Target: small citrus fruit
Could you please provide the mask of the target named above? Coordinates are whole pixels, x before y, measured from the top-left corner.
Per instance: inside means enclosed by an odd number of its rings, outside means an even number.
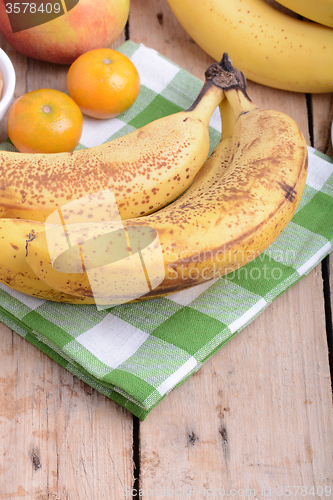
[[[51,89],[39,89],[27,93],[17,99],[12,105],[9,111],[7,123],[7,131],[10,139],[18,151],[26,153],[50,153],[69,152],[73,150],[79,142],[82,133],[83,121],[82,112],[74,101],[66,94],[57,90]]]
[[[68,93],[78,105],[83,113],[94,118],[104,119],[116,117],[124,112],[133,105],[139,93],[140,87],[140,78],[137,69],[130,59],[116,50],[106,48],[104,49],[95,49],[87,52],[78,57],[70,67],[67,76],[67,87]]]

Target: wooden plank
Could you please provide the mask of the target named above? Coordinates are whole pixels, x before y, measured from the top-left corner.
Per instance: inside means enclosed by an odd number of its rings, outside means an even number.
[[[12,499],[19,500],[29,498],[39,500],[89,500],[96,498],[121,498],[124,485],[131,484],[132,478],[132,418],[130,414],[79,380],[21,337],[0,322],[0,340],[1,352],[0,375],[0,500]]]
[[[333,148],[331,134],[333,115],[333,93],[328,94],[317,94],[312,96],[313,131],[314,146],[315,148],[333,158]],[[333,257],[331,253],[326,259],[326,264],[328,268],[328,282],[327,284],[330,288],[329,296],[326,300],[330,301],[330,313],[328,313],[327,324],[327,333],[330,337],[329,339],[331,347],[333,344],[333,333],[331,321],[332,321],[333,303]]]
[[[239,497],[262,499],[262,488],[271,491],[271,498],[277,499],[281,491],[278,487],[302,485],[309,490],[320,485],[332,488],[332,406],[324,327],[324,315],[321,297],[322,283],[320,269],[318,268],[279,298],[250,325],[234,338],[183,385],[169,394],[141,425],[141,477],[140,486],[144,491],[162,486],[177,490],[183,485],[187,488],[197,488],[192,498],[206,498],[199,492],[223,488],[228,496],[234,496],[232,490],[254,490],[255,494],[245,496],[240,493]]]
[[[333,348],[332,350],[333,342],[333,253],[329,253],[331,254],[325,258],[325,264],[328,270],[326,279],[329,282],[326,284],[328,291],[328,295],[325,299],[330,302],[327,305],[328,312],[327,310],[327,321],[326,325],[329,347],[330,351],[331,377],[333,372]]]
[[[319,265],[307,277],[280,297],[250,325],[210,359],[201,369],[184,384],[170,393],[140,426],[141,465],[140,484],[144,494],[164,490],[164,496],[180,494],[182,486],[188,496],[191,487],[192,498],[206,498],[215,489],[223,488],[231,497],[240,488],[239,497],[254,498],[253,489],[258,498],[263,498],[262,488],[273,498],[279,498],[279,486],[301,485],[309,491],[312,486],[333,486],[331,474],[332,466],[332,402],[326,338],[322,279]],[[132,0],[131,5],[130,36],[134,41],[147,43],[200,78],[211,60],[186,36],[165,0]],[[249,94],[257,104],[286,112],[299,124],[309,144],[308,122],[305,96],[301,94],[277,91],[249,82]],[[246,497],[244,491],[249,488],[253,490]]]
[[[328,325],[328,327],[331,330],[327,332],[330,337],[330,345],[333,346],[333,257],[332,253],[326,258],[328,259],[329,279],[329,287],[330,291],[329,295],[330,305],[330,318],[331,324]],[[331,351],[332,355],[331,360],[333,356],[332,348],[331,346]],[[333,367],[331,367],[331,371],[333,372]]]
[[[156,50],[164,55],[177,64],[182,65],[184,60],[184,55],[188,56],[187,70],[197,77],[204,81],[204,72],[207,67],[215,61],[204,52],[200,50],[191,38],[182,27],[173,14],[166,0],[156,0],[156,2],[149,0],[145,2],[141,0],[131,0],[129,23],[129,33],[130,39],[137,43],[141,43]]]
[[[133,433],[133,418],[131,414],[78,379],[4,325],[0,323],[0,484],[0,500],[27,500],[86,500],[123,497],[123,488],[133,483],[132,437]],[[13,61],[17,76],[16,97],[36,88],[47,87],[65,91],[68,66],[54,65],[26,58],[12,49],[1,38],[1,45]],[[0,141],[5,140],[7,136],[4,122],[1,122]],[[116,49],[125,39],[124,32],[112,47]]]
[[[326,94],[313,94],[312,97],[313,129],[313,133],[314,147],[318,150],[328,155],[333,159],[333,149],[331,137],[331,131],[333,116],[333,93]]]

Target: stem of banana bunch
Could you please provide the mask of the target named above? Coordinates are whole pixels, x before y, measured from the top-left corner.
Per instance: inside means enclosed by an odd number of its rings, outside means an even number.
[[[206,79],[206,80],[199,94],[191,106],[186,110],[189,112],[195,117],[203,122],[207,127],[213,113],[218,106],[224,98],[224,90],[220,87],[216,86],[211,79]]]
[[[207,70],[205,75],[207,82],[210,82],[217,87],[224,89],[224,93],[232,108],[236,120],[240,115],[258,108],[256,104],[252,102],[246,91],[247,87],[246,80],[244,74],[236,68],[234,68],[227,53],[224,53],[221,61],[210,66]],[[221,107],[222,100],[221,98],[220,105]]]
[[[246,89],[246,80],[244,74],[236,68],[234,68],[227,53],[224,53],[221,61],[213,64],[205,71],[205,82],[194,103],[186,110],[208,125],[210,119],[217,106],[220,106],[226,96],[231,106],[236,120],[242,114],[257,108],[257,105],[253,103],[247,94]]]
[[[227,138],[231,138],[234,132],[236,118],[233,109],[229,103],[228,99],[223,99],[220,104],[219,107],[221,119],[221,130],[222,128],[221,137],[221,141]]]

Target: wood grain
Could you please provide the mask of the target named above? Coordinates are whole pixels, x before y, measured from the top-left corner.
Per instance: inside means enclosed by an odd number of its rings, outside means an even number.
[[[333,159],[333,150],[331,130],[333,125],[333,93],[328,94],[316,94],[312,95],[312,99],[313,133],[313,146],[318,150],[324,153]],[[333,324],[332,326],[333,308],[333,258],[331,253],[326,259],[325,265],[328,269],[328,276],[326,276],[326,280],[328,280],[327,287],[329,290],[326,299],[331,304],[327,304],[327,308],[330,308],[327,315],[327,334],[329,337],[330,346],[333,346]]]
[[[330,323],[328,326],[328,330],[327,335],[330,336],[331,356],[331,360],[333,357],[332,347],[333,345],[333,321],[332,323],[333,315],[333,261],[332,254],[331,254],[326,258],[328,259],[329,289],[329,296],[328,300],[330,300]]]
[[[112,497],[117,498],[121,497],[123,486],[132,483],[132,419],[129,413],[79,380],[40,351],[0,322],[0,345],[1,352],[0,375],[0,476],[6,479],[0,482],[0,499],[31,500],[87,500]]]
[[[232,489],[251,489],[246,498],[263,498],[262,488],[274,498],[279,498],[277,486],[302,485],[308,487],[320,485],[332,486],[332,403],[326,339],[323,288],[321,269],[319,265],[308,276],[278,299],[249,326],[216,354],[191,378],[165,398],[140,426],[141,465],[140,486],[144,492],[174,491],[192,493],[191,498],[206,498],[216,488],[222,488],[230,495],[234,493]],[[153,46],[186,69],[201,78],[211,59],[189,39],[164,0],[132,0],[130,30],[131,39],[138,42],[149,36]],[[289,114],[300,126],[309,145],[310,139],[306,99],[305,95],[270,89],[248,81],[248,93],[259,106],[281,110]]]
[[[313,133],[314,147],[318,150],[328,155],[333,159],[333,149],[331,137],[331,131],[333,116],[333,93],[327,94],[313,94],[311,98],[312,102],[313,128]]]
[[[206,363],[199,371],[182,386],[174,390],[141,425],[141,489],[146,490],[161,487],[177,489],[183,485],[187,488],[198,488],[192,498],[206,498],[198,492],[223,488],[231,496],[231,489],[255,490],[257,499],[262,498],[262,487],[272,492],[270,498],[278,499],[278,486],[303,485],[309,488],[320,485],[332,487],[332,406],[326,344],[323,305],[320,298],[322,285],[320,268],[318,268],[278,299],[251,324],[235,337]]]

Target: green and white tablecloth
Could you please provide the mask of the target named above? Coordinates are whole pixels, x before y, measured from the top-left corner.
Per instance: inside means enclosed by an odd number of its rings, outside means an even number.
[[[331,251],[333,239],[333,161],[309,147],[309,171],[305,191],[298,209],[291,222],[277,240],[259,257],[239,270],[226,276],[168,297],[140,303],[124,304],[100,311],[94,306],[60,304],[34,298],[14,291],[0,283],[0,320],[18,333],[72,373],[143,420],[156,405],[176,386],[182,383],[233,336],[248,324],[277,297],[311,270]],[[85,118],[80,148],[89,147],[123,135],[161,116],[173,113],[190,106],[202,87],[202,82],[151,49],[127,41],[119,50],[131,58],[138,69],[141,79],[140,95],[133,107],[116,119],[104,121]],[[211,151],[220,138],[220,117],[217,109],[210,123]],[[1,145],[2,149],[13,150],[13,146],[8,142]]]

